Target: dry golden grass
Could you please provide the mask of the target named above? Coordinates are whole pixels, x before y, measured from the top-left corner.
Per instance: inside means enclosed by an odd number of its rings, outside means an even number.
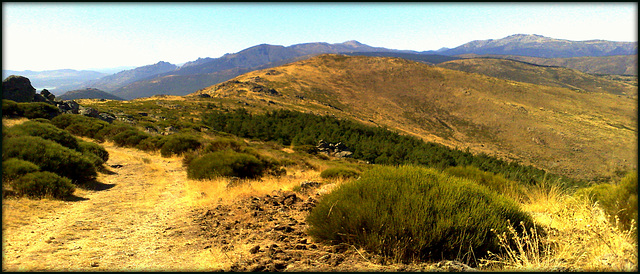
[[[29,120],[29,119],[24,117],[12,118],[4,118],[3,116],[2,121],[2,125],[8,127],[23,123]]]
[[[199,207],[205,207],[214,206],[217,204],[230,204],[239,199],[269,194],[271,195],[275,191],[291,191],[303,181],[319,181],[319,176],[320,172],[312,170],[298,170],[296,171],[288,171],[287,174],[279,177],[267,176],[260,179],[241,179],[228,186],[232,180],[228,178],[222,177],[211,180],[187,180],[187,186],[188,194],[193,205]]]
[[[525,271],[555,271],[564,270],[587,271],[637,271],[638,258],[637,239],[634,235],[634,231],[621,231],[616,224],[609,223],[609,219],[599,205],[583,198],[577,198],[563,192],[558,188],[546,185],[533,190],[528,201],[523,204],[523,209],[532,213],[536,222],[547,232],[546,236],[538,238],[531,231],[520,235],[514,230],[499,236],[501,242],[505,243],[509,240],[515,241],[517,246],[514,250],[504,245],[507,254],[484,261],[488,270]]]

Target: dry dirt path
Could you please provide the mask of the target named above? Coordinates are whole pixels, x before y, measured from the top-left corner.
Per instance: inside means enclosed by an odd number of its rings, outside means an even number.
[[[186,172],[178,158],[165,158],[134,149],[120,148],[110,144],[102,144],[111,153],[107,166],[122,165],[118,168],[109,167],[113,174],[100,174],[98,180],[101,184],[102,190],[77,189],[75,195],[79,197],[78,201],[66,201],[11,199],[3,201],[3,271],[44,270],[90,271],[129,270],[161,271],[182,270],[209,270],[220,265],[207,249],[195,248],[200,240],[193,237],[194,233],[183,233],[199,229],[190,216],[191,208],[186,188]]]

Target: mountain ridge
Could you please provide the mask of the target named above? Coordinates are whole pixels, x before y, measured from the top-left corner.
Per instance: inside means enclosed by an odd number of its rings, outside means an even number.
[[[468,53],[481,54],[490,54],[513,55],[548,58],[562,58],[588,56],[599,56],[628,55],[637,54],[637,42],[620,42],[600,40],[576,41],[546,37],[541,35],[533,34],[515,34],[499,39],[475,40],[464,44],[452,49],[438,52],[440,54],[451,55],[470,54]]]

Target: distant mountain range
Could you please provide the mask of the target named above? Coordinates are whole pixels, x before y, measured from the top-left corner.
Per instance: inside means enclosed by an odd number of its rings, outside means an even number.
[[[98,89],[92,88],[85,88],[85,89],[69,91],[61,95],[56,97],[57,99],[64,100],[87,99],[99,99],[120,100],[124,100],[124,99]]]
[[[625,72],[622,74],[637,73],[637,42],[616,42],[599,40],[585,41],[574,41],[550,38],[538,35],[515,34],[501,39],[495,39],[473,41],[452,49],[445,48],[435,51],[421,51],[399,50],[370,46],[354,41],[333,44],[320,42],[316,43],[307,43],[285,46],[263,44],[251,47],[236,53],[227,54],[218,58],[200,58],[180,66],[164,62],[123,71],[97,79],[93,78],[80,83],[76,81],[61,88],[59,83],[55,90],[59,91],[86,88],[97,88],[128,100],[160,94],[175,95],[185,95],[251,71],[274,67],[309,58],[320,54],[333,53],[353,55],[396,57],[433,64],[460,59],[457,55],[510,55],[510,59],[523,58],[546,58],[552,62],[558,58],[573,58],[610,56],[617,55],[623,57],[609,58],[607,66],[595,70],[603,59],[588,59],[577,62],[567,62],[573,64],[580,63],[579,67],[590,70],[589,73],[600,73]],[[33,80],[35,88],[40,88],[39,82]],[[635,59],[630,60],[626,56],[635,54]],[[526,62],[537,63],[530,60],[521,60]]]
[[[476,54],[489,54],[510,55],[549,58],[562,58],[592,56],[592,57],[637,54],[637,42],[617,42],[600,40],[578,41],[573,41],[546,37],[539,35],[516,34],[500,39],[478,40],[470,42],[452,49],[440,50],[436,52],[431,52],[443,55],[456,55],[473,53]]]

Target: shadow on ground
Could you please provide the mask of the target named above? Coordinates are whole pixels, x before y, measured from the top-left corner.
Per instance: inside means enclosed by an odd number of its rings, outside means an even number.
[[[62,200],[65,201],[75,202],[80,201],[85,201],[90,199],[88,198],[76,196],[73,194],[63,198]]]
[[[116,185],[114,184],[108,184],[102,183],[98,181],[94,180],[93,180],[78,186],[78,187],[86,190],[101,191],[110,189],[114,187]]]

